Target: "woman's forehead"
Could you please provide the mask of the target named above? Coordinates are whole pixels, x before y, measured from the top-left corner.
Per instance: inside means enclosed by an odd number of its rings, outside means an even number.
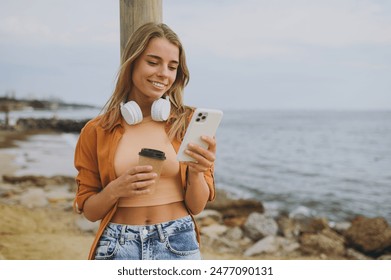
[[[179,47],[174,44],[168,41],[167,39],[163,38],[154,38],[149,41],[149,42],[146,49],[144,50],[143,55],[157,57],[168,61],[172,61],[179,62]]]

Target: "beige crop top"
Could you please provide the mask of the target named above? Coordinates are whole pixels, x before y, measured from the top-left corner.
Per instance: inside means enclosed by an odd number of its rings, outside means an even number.
[[[132,167],[138,165],[139,152],[143,148],[148,148],[160,150],[165,152],[166,158],[162,169],[160,178],[156,186],[156,191],[152,194],[134,196],[127,198],[120,198],[118,207],[137,207],[162,205],[185,200],[184,199],[183,187],[181,185],[180,168],[179,163],[176,159],[176,153],[169,139],[165,130],[165,122],[157,122],[152,120],[151,117],[146,117],[141,123],[130,126],[125,124],[125,132],[119,142],[114,158],[114,167],[117,177],[128,171]]]

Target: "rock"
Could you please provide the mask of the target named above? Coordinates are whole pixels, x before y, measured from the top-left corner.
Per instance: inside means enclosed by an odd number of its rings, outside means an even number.
[[[222,223],[223,219],[222,214],[216,210],[206,209],[196,216],[195,217],[195,218],[200,226],[203,227],[211,225],[217,223]]]
[[[20,196],[19,200],[21,205],[30,208],[40,207],[44,207],[48,205],[48,201],[45,193],[42,189],[32,188],[33,189],[28,189],[22,194]]]
[[[199,220],[202,219],[207,218],[205,217],[210,217],[214,219],[218,222],[221,222],[222,220],[222,215],[219,211],[208,209],[206,209],[200,213],[194,217]]]
[[[13,186],[4,184],[0,184],[0,198],[9,198],[14,192],[13,193],[14,188]]]
[[[298,207],[289,213],[289,218],[291,218],[297,220],[304,220],[314,216],[314,212],[310,209],[304,206],[300,206]]]
[[[286,238],[280,237],[278,237],[279,242],[280,246],[281,247],[283,252],[288,253],[290,253],[300,248],[300,244],[294,240]]]
[[[243,235],[244,235],[242,230],[238,227],[232,227],[234,228],[229,228],[225,234],[225,236],[229,239],[234,241],[238,241],[238,240],[242,239]]]
[[[22,184],[25,186],[41,186],[41,187],[46,185],[46,177],[42,176],[29,176],[31,175],[21,176],[3,175],[3,181],[10,184],[17,184],[21,185]]]
[[[201,234],[206,235],[213,238],[217,238],[221,235],[222,235],[226,232],[228,228],[226,226],[217,224],[214,224],[209,226],[201,228]]]
[[[300,226],[294,221],[296,220],[291,219],[287,216],[281,216],[277,218],[277,223],[279,227],[279,231],[281,235],[287,238],[295,238],[299,236],[300,232]]]
[[[351,248],[348,248],[345,253],[345,255],[348,259],[355,260],[371,260],[371,258]]]
[[[263,205],[260,201],[248,199],[244,199],[230,198],[228,194],[221,190],[217,189],[216,200],[212,202],[207,204],[206,208],[216,210],[223,214],[224,219],[229,218],[247,216],[251,213],[254,212],[264,213],[264,209]]]
[[[236,242],[231,242],[233,241],[229,239],[223,236],[224,237],[214,238],[208,237],[203,239],[203,242],[204,246],[207,246],[213,250],[221,254],[230,253],[237,253],[242,251],[240,247],[240,243]]]
[[[201,227],[206,227],[217,223],[217,221],[211,217],[206,217],[202,219],[197,221],[198,225]]]
[[[98,230],[100,223],[100,221],[92,222],[86,219],[83,215],[79,215],[75,221],[75,226],[76,224],[77,228],[84,232],[91,232],[96,233]]]
[[[331,226],[332,229],[336,231],[336,232],[340,234],[344,234],[351,226],[352,224],[349,222],[336,222],[338,223],[333,223]]]
[[[56,186],[47,192],[46,196],[49,202],[54,203],[64,201],[73,200],[75,196],[75,194],[70,192],[67,186]]]
[[[49,177],[41,176],[27,175],[21,176],[7,175],[3,175],[3,182],[11,184],[16,184],[26,186],[33,186],[37,187],[37,186],[41,187],[49,185],[63,185],[65,184],[69,186],[76,186],[75,180],[74,177],[64,176],[55,176]]]
[[[19,130],[51,130],[65,132],[75,132],[79,133],[86,123],[87,123],[88,119],[82,120],[69,120],[65,119],[47,118],[19,118],[16,123],[16,128]]]
[[[313,254],[317,254],[322,253],[328,255],[343,255],[345,252],[344,238],[336,233],[329,229],[325,229],[319,233],[303,233],[300,237],[301,249],[304,253]]]
[[[233,227],[242,227],[245,223],[247,219],[247,217],[246,216],[242,216],[240,217],[227,217],[224,219],[224,223],[226,226]]]
[[[244,252],[244,256],[248,257],[261,254],[264,253],[275,253],[278,249],[278,244],[276,238],[276,236],[269,235],[255,243],[254,245],[249,248]]]
[[[387,254],[383,255],[377,258],[377,260],[391,260],[391,254]]]
[[[240,239],[238,243],[241,248],[247,248],[252,245],[253,245],[253,241],[249,238],[245,236],[241,239]]]
[[[391,246],[391,229],[387,222],[384,218],[368,218],[361,216],[352,221],[352,225],[346,232],[346,237],[349,245],[354,248],[360,251],[370,255],[376,256],[381,255],[384,250]]]
[[[221,253],[234,253],[241,252],[241,250],[240,245],[236,242],[231,242],[233,241],[225,237],[222,237],[215,241],[215,244],[220,248],[219,251]]]
[[[244,230],[247,236],[251,238],[253,240],[258,240],[266,236],[271,235],[276,235],[278,231],[278,226],[274,219],[263,214],[257,213],[258,212],[254,212],[249,215],[249,216],[244,226]]]
[[[300,247],[300,246],[297,242],[281,237],[269,235],[255,243],[254,245],[249,248],[244,252],[244,256],[250,257],[251,256],[258,255],[264,253],[275,254],[277,255],[282,254],[286,254],[294,251]]]
[[[345,244],[346,242],[345,238],[341,235],[329,228],[327,228],[323,230],[322,229],[321,234],[322,234],[342,244]]]
[[[299,220],[295,219],[296,223],[298,223],[300,230],[300,232],[305,233],[317,233],[327,228],[329,228],[328,224],[328,220],[325,218],[304,218],[306,219],[301,219]]]

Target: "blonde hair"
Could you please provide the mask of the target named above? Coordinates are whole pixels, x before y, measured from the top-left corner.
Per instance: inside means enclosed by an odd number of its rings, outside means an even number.
[[[120,104],[126,100],[133,86],[131,77],[135,61],[143,52],[147,47],[151,39],[156,38],[164,38],[179,48],[179,63],[176,78],[172,86],[165,94],[169,95],[172,106],[169,122],[171,126],[168,135],[170,139],[182,139],[186,128],[187,119],[191,113],[191,109],[183,104],[183,93],[184,87],[189,83],[189,72],[187,67],[185,53],[182,44],[177,35],[166,24],[160,23],[161,24],[151,22],[143,25],[136,30],[129,39],[123,52],[121,60],[122,64],[118,72],[116,85],[113,94],[107,102],[103,110],[103,114],[101,119],[100,124],[104,129],[109,130],[113,128],[115,124],[121,116],[120,111]]]

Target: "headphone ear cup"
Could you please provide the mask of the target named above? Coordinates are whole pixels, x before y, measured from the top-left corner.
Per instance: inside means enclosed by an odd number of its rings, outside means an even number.
[[[141,122],[143,118],[142,112],[139,106],[136,102],[132,101],[125,103],[121,103],[121,108],[120,106],[121,113],[126,122],[130,125],[133,125]]]
[[[170,115],[171,105],[169,98],[167,95],[166,99],[160,98],[157,100],[153,102],[151,109],[151,115],[153,120],[156,121],[166,121]]]

